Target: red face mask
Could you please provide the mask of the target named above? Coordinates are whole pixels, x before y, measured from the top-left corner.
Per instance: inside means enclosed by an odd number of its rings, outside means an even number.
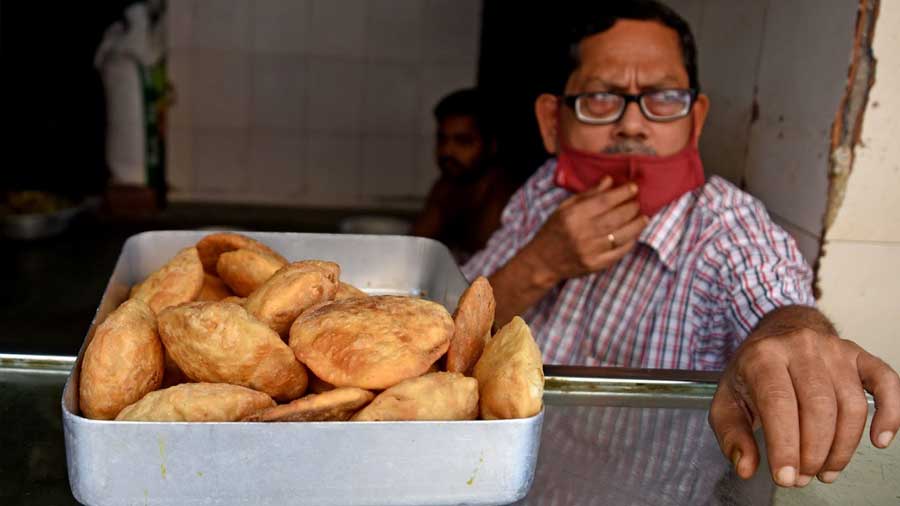
[[[686,193],[703,185],[705,181],[702,163],[696,146],[691,143],[678,153],[666,157],[620,154],[613,155],[591,153],[577,150],[560,143],[555,176],[556,185],[574,193],[579,193],[598,185],[605,176],[612,177],[614,187],[629,182],[635,182],[639,188],[638,199],[642,213],[651,217],[663,207]]]

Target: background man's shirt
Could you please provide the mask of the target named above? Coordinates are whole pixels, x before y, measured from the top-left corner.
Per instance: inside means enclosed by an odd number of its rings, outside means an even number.
[[[791,304],[814,305],[811,271],[789,234],[772,222],[762,203],[715,175],[704,186],[677,199],[656,214],[639,237],[637,247],[607,270],[563,281],[523,315],[542,350],[545,363],[577,365],[715,370],[723,369],[734,350],[768,311]],[[502,226],[490,239],[485,249],[475,255],[462,269],[470,280],[480,275],[489,276],[508,262],[535,234],[570,193],[554,184],[555,159],[548,160],[512,197],[502,215]]]

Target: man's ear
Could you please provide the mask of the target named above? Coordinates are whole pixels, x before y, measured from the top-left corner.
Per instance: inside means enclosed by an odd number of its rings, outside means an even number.
[[[559,99],[554,95],[545,93],[540,95],[536,100],[535,105],[535,113],[543,143],[547,152],[555,155],[558,149],[559,127]]]
[[[693,128],[692,141],[694,146],[699,146],[699,142],[701,135],[709,110],[710,104],[708,96],[704,94],[700,94],[697,98],[693,106],[692,111]]]

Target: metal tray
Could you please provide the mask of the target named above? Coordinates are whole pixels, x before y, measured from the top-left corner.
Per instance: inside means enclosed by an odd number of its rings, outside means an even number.
[[[77,387],[82,356],[98,322],[126,298],[130,286],[158,268],[182,248],[196,243],[207,232],[169,231],[140,233],[126,241],[92,324],[64,390],[62,408],[69,481],[76,500],[88,505],[211,505],[240,504],[265,505],[472,505],[507,504],[524,497],[533,482],[544,412],[527,419],[495,421],[278,423],[274,424],[121,422],[90,420],[79,416]],[[408,237],[278,233],[245,233],[269,245],[289,259],[319,258],[339,262],[343,279],[371,293],[397,293],[419,295],[442,303],[451,311],[467,284],[447,249],[435,240]]]

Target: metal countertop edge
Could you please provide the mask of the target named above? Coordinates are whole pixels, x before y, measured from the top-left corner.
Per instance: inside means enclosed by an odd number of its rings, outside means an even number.
[[[552,404],[555,400],[566,399],[567,403],[581,399],[587,404],[634,406],[642,404],[642,400],[650,401],[648,405],[661,406],[680,406],[685,404],[696,407],[706,406],[712,400],[721,372],[655,369],[636,369],[601,367],[545,365],[545,399]],[[16,354],[0,353],[0,373],[9,372],[45,375],[69,375],[77,360],[77,356],[29,354]],[[866,394],[871,411],[874,401],[870,394]]]
[[[698,373],[691,371],[651,370],[548,365],[544,367],[545,375],[545,387],[549,395],[584,395],[615,394],[621,396],[635,396],[663,394],[693,397],[711,397],[718,374]],[[0,353],[0,373],[5,371],[40,374],[69,374],[78,357],[61,355],[23,354]]]

